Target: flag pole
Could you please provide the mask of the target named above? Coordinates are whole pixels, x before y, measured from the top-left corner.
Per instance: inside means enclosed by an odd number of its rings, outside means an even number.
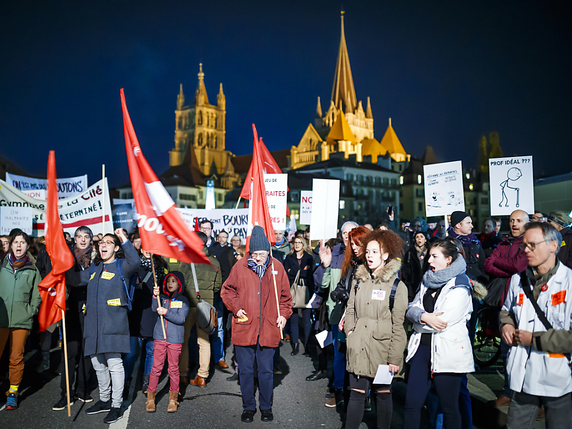
[[[274,264],[273,260],[271,259],[272,263],[271,262],[272,270],[272,274],[273,278],[274,286],[276,301],[278,317],[279,319],[281,315],[280,310],[278,296],[277,292],[276,273],[274,269]],[[280,328],[281,341],[283,338],[283,330],[284,329]],[[272,258],[272,247],[270,253],[271,257]]]
[[[105,184],[105,164],[102,164],[102,185],[103,191],[102,195],[103,201],[102,209],[103,207],[102,222],[102,235],[105,235],[105,211],[106,207]]]
[[[151,263],[154,282],[155,287],[158,287],[154,263],[153,254],[151,254]],[[165,327],[163,315],[160,315],[163,333],[164,335],[165,341],[167,340]],[[156,296],[158,302],[158,306],[159,308],[163,307],[161,305],[160,296]]]
[[[239,196],[237,203],[235,207],[235,210],[239,209],[238,208],[238,206],[241,200],[241,197]]]
[[[69,377],[68,360],[67,341],[66,328],[65,315],[65,311],[61,308],[62,316],[62,325],[63,337],[64,359],[65,368],[66,386],[66,391],[67,405],[68,417],[72,416],[71,415],[70,392]]]

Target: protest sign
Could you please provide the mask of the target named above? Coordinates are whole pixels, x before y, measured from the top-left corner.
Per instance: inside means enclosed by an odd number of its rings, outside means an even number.
[[[27,234],[32,235],[32,229],[33,209],[29,207],[0,207],[0,235],[8,235],[12,229],[19,228]]]
[[[22,192],[30,197],[31,197],[38,200],[46,200],[46,190],[42,189],[37,189],[39,190],[27,191],[22,191]]]
[[[299,220],[299,224],[304,225],[310,225],[311,221],[312,209],[312,191],[301,191],[300,215]]]
[[[515,210],[519,209],[529,213],[534,213],[534,190],[533,167],[532,156],[521,156],[523,157],[489,158],[490,201],[491,215],[495,216],[500,215],[509,215]]]
[[[465,211],[462,169],[461,161],[453,161],[453,162],[425,165],[423,166],[424,174],[425,204],[427,217],[434,216],[444,216],[450,214],[454,211]]]
[[[337,233],[339,202],[340,181],[327,179],[313,179],[312,200],[311,227],[310,235],[312,240],[325,240],[336,237]]]
[[[240,237],[244,240],[246,239],[248,222],[248,209],[214,209],[210,210],[202,209],[190,209],[178,208],[177,210],[189,228],[194,231],[195,218],[198,218],[199,222],[203,220],[208,220],[212,222],[213,226],[213,237],[223,230],[229,234],[229,241],[232,236],[236,235]]]
[[[102,216],[103,212],[103,189],[105,185],[106,209],[105,232],[113,232],[113,225],[111,221],[109,195],[106,178],[95,183],[84,192],[73,197],[59,200],[58,205],[59,214],[64,231],[74,233],[76,228],[80,226],[88,226],[94,234],[103,232]],[[45,201],[33,199],[0,179],[0,207],[29,207],[33,209],[33,229],[32,236],[43,236],[45,219]]]
[[[122,204],[118,205],[114,205],[112,209],[113,222],[114,228],[124,228],[129,234],[133,232],[135,228],[134,212],[134,208],[132,204]]]
[[[205,205],[205,209],[210,210],[210,209],[214,209],[216,208],[215,199],[215,189],[214,180],[207,180],[206,198]]]
[[[286,217],[287,195],[287,174],[264,174],[264,183],[266,191],[266,196],[268,204],[270,215],[274,230],[280,230],[284,231],[286,228]]]
[[[87,189],[88,182],[87,175],[68,178],[59,178],[55,180],[58,186],[58,195],[59,199],[67,198],[83,192]],[[6,181],[8,184],[21,191],[47,190],[47,179],[40,179],[22,176],[11,174],[7,172],[6,175]]]

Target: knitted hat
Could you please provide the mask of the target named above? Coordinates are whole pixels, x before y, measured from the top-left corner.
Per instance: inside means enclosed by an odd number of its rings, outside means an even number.
[[[467,217],[470,215],[463,211],[454,211],[451,215],[451,225],[454,229],[456,225],[460,223]]]
[[[549,214],[548,219],[549,222],[553,222],[557,224],[562,227],[566,228],[572,224],[572,219],[563,211],[554,211]]]
[[[263,228],[257,225],[253,229],[250,238],[249,249],[249,253],[253,254],[251,253],[258,251],[265,251],[270,252],[270,243],[266,236]]]

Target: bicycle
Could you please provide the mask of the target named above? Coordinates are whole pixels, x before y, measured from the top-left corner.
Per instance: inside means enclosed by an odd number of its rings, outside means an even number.
[[[501,355],[501,336],[498,327],[498,320],[499,308],[485,305],[477,311],[477,321],[475,331],[475,335],[473,347],[473,354],[475,362],[480,368],[488,367],[496,363]]]

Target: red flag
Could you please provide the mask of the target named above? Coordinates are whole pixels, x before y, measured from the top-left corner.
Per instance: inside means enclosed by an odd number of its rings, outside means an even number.
[[[253,123],[254,144],[253,145],[253,159],[248,176],[251,188],[249,194],[250,198],[249,211],[249,221],[247,237],[247,247],[248,249],[250,236],[253,226],[258,225],[263,228],[268,239],[273,246],[276,242],[273,227],[269,211],[264,182],[262,162],[259,152],[261,141],[258,140],[256,128]]]
[[[175,203],[165,189],[144,157],[133,127],[126,105],[123,88],[120,92],[123,112],[125,141],[130,176],[138,220],[138,228],[142,243],[142,247],[149,252],[188,263],[193,262],[210,264],[209,260],[203,253],[203,241],[189,229],[178,213]]]
[[[74,258],[65,241],[58,210],[58,197],[57,193],[55,153],[50,150],[49,155],[47,175],[48,183],[47,188],[45,241],[46,249],[52,263],[52,269],[39,284],[39,289],[42,300],[38,316],[40,331],[45,331],[48,327],[62,319],[62,310],[66,310],[65,291],[65,272],[73,266]]]
[[[194,231],[196,232],[199,231],[200,227],[199,224],[198,217],[195,217],[194,227]]]

